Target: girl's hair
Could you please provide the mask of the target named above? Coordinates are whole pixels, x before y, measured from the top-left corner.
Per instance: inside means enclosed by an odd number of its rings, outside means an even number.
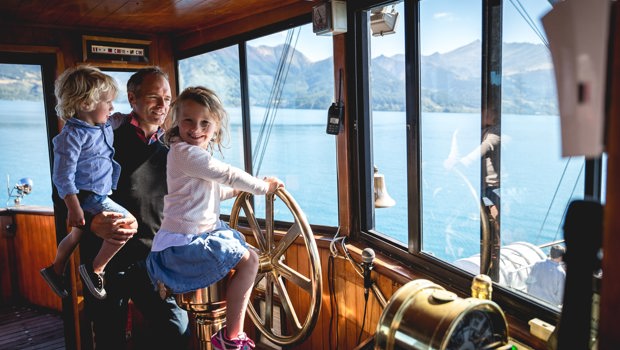
[[[222,147],[226,146],[229,140],[229,132],[228,128],[229,120],[228,115],[224,108],[218,96],[210,89],[200,86],[186,88],[177,98],[170,108],[169,116],[170,116],[172,125],[166,132],[164,140],[167,144],[178,141],[179,136],[178,115],[181,104],[185,101],[191,100],[206,108],[208,112],[217,122],[217,129],[212,139],[209,143],[207,148],[212,154],[216,146],[218,152],[222,153]]]
[[[59,76],[55,83],[55,95],[57,100],[56,111],[59,117],[65,121],[75,116],[79,110],[92,111],[104,96],[111,95],[114,99],[118,92],[118,87],[115,79],[92,66],[83,65],[68,69]]]

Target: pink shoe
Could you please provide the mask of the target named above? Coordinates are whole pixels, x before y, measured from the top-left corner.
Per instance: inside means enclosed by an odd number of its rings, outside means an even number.
[[[226,335],[226,327],[224,327],[221,329],[211,337],[211,343],[213,348],[217,350],[250,350],[254,348],[255,344],[246,334],[242,332],[234,339],[229,339]]]

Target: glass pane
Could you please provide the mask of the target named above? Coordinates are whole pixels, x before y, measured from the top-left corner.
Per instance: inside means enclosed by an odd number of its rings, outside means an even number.
[[[404,3],[400,2],[371,9],[368,13],[370,25],[369,31],[370,39],[370,104],[372,115],[373,164],[377,171],[375,175],[375,230],[393,239],[406,245],[408,228],[407,223],[407,195],[406,144],[405,93],[406,95],[405,77]],[[390,25],[395,17],[396,21],[392,31]]]
[[[247,42],[249,92],[251,109],[251,115],[253,171],[256,176],[277,176],[285,182],[286,187],[306,214],[310,224],[337,226],[338,222],[335,137],[326,133],[327,111],[334,99],[333,79],[332,38],[313,35],[311,23]],[[286,208],[276,207],[276,220],[293,220]],[[264,202],[257,200],[257,215],[264,215]]]
[[[553,243],[563,239],[562,225],[566,208],[570,201],[583,198],[585,161],[583,157],[562,158],[561,153],[561,133],[553,66],[540,18],[552,8],[548,1],[525,1],[518,7],[508,2],[504,3],[503,14],[504,22],[502,102],[501,193],[501,230],[502,256],[507,262],[501,266],[500,282],[517,290],[525,291],[555,307],[561,304],[562,300],[565,273],[560,258],[554,259]],[[523,252],[514,253],[510,248],[525,244],[530,248]],[[548,272],[542,275],[538,272],[544,266]]]
[[[222,154],[215,152],[214,156],[236,167],[244,169],[244,161],[241,102],[239,58],[238,45],[234,45],[181,60],[178,66],[180,91],[191,86],[203,86],[213,90],[220,98],[230,118],[229,126],[230,142],[223,147]],[[234,201],[230,200],[221,203],[221,214],[230,214]]]
[[[131,76],[136,72],[120,71],[105,71],[105,73],[115,78],[119,88],[119,92],[116,98],[113,102],[114,108],[114,112],[119,112],[129,114],[132,110],[128,100],[127,89],[127,82]]]
[[[480,250],[480,211],[481,159],[480,155],[481,125],[480,107],[481,103],[481,44],[482,2],[475,0],[458,0],[444,1],[433,0],[420,2],[421,98],[422,111],[420,136],[421,141],[422,239],[422,250],[443,260],[451,262],[477,254]]]
[[[52,189],[46,118],[43,100],[41,69],[40,65],[0,64],[0,72],[3,78],[2,87],[0,91],[0,149],[2,149],[2,160],[0,164],[0,179],[6,182],[8,192],[4,192],[2,205],[13,206],[15,197],[9,197],[9,193],[16,196],[18,192],[14,188],[18,180],[22,178],[30,178],[33,182],[32,191],[21,199],[21,205],[36,205],[52,207]],[[24,156],[26,150],[28,156]]]

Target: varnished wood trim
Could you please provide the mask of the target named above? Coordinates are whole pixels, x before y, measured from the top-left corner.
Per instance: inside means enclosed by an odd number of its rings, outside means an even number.
[[[48,54],[54,54],[56,57],[56,76],[60,75],[64,69],[64,58],[63,53],[59,47],[49,46],[24,45],[0,44],[0,52],[11,52],[20,53],[41,54],[39,53]]]
[[[344,131],[336,137],[336,141],[338,184],[338,215],[340,235],[345,236],[350,235],[351,221],[353,217],[350,204],[351,198],[350,189],[354,186],[351,182],[350,169],[350,158],[348,154],[350,134],[352,131],[349,126],[350,120],[349,114],[351,109],[347,105],[346,96],[348,96],[347,82],[346,49],[346,34],[342,34],[333,36],[334,81],[334,100],[338,99],[340,71],[342,71],[342,90],[341,94],[345,104],[344,115]]]
[[[604,231],[603,242],[604,256],[602,262],[604,274],[601,292],[599,335],[599,349],[604,350],[620,349],[620,332],[618,332],[618,317],[620,310],[620,264],[620,218],[618,214],[620,210],[620,172],[620,99],[617,98],[620,94],[620,4],[614,1],[612,10],[615,14],[615,22],[609,31],[613,44],[612,60],[609,74],[612,78],[610,97],[610,111],[608,116],[607,135],[607,153],[608,157],[606,202],[604,210]]]
[[[186,51],[215,42],[253,31],[266,26],[287,20],[301,15],[310,13],[315,3],[308,1],[298,1],[289,6],[285,6],[264,12],[258,12],[233,22],[229,22],[219,25],[192,30],[175,36],[173,40],[175,53]]]
[[[9,215],[0,215],[0,295],[0,302],[3,304],[7,303],[17,297],[14,292],[16,284],[15,274],[12,272],[15,265],[14,242],[14,233],[12,230],[13,218]]]
[[[53,216],[54,214],[53,208],[44,206],[35,206],[25,205],[23,206],[12,207],[4,208],[0,208],[0,215],[26,214],[31,214],[42,215]]]

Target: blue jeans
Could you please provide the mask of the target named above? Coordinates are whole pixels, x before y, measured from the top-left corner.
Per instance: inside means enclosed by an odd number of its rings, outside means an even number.
[[[85,293],[86,303],[86,311],[93,325],[96,349],[126,349],[126,331],[128,303],[130,299],[143,315],[145,322],[145,330],[143,334],[133,334],[134,349],[184,349],[188,347],[190,334],[188,317],[185,311],[178,307],[173,297],[162,300],[148,277],[143,260],[130,266],[123,271],[105,271],[105,287],[108,294],[106,299],[102,300],[95,299],[90,293]]]

